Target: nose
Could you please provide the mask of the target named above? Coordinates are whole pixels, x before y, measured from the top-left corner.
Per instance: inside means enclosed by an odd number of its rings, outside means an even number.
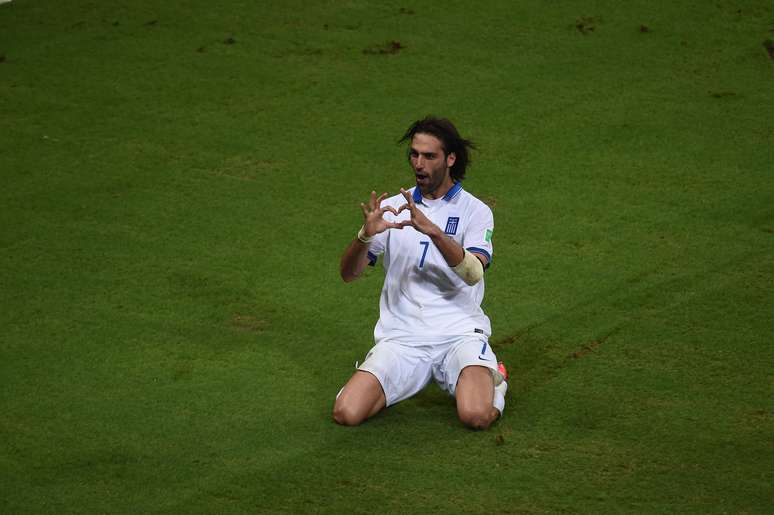
[[[414,159],[414,165],[415,169],[419,170],[423,168],[424,164],[424,160],[422,156],[420,155],[421,156],[416,156]]]

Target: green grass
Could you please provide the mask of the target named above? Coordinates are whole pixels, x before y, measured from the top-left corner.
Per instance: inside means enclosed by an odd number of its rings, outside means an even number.
[[[110,2],[16,0],[0,9],[0,334],[0,513],[770,513],[774,506],[774,318],[774,63],[762,42],[774,38],[774,6],[763,0],[668,2],[389,2]],[[486,310],[494,325],[493,346],[512,372],[506,415],[488,432],[468,432],[456,419],[453,402],[434,386],[355,429],[337,427],[329,418],[334,395],[371,345],[382,275],[378,268],[353,285],[338,279],[338,257],[361,223],[358,205],[372,189],[394,192],[412,182],[401,148],[394,144],[411,121],[429,112],[449,116],[479,147],[465,187],[492,205],[496,221],[494,265],[487,274]]]

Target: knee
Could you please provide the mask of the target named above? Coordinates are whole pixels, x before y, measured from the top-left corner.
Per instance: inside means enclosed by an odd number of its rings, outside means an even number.
[[[346,403],[340,402],[337,398],[333,411],[333,418],[336,423],[346,426],[356,426],[362,423],[364,419],[358,412]]]
[[[491,410],[471,409],[465,409],[458,412],[459,420],[470,429],[479,430],[484,430],[489,428],[494,419],[491,415]]]

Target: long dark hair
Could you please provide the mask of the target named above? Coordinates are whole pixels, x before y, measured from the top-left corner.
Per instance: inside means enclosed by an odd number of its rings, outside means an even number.
[[[398,143],[411,142],[415,134],[428,134],[434,136],[441,142],[445,156],[454,153],[456,157],[455,162],[450,169],[450,176],[456,182],[464,180],[466,169],[470,162],[469,150],[476,149],[472,141],[462,138],[453,123],[447,119],[427,115],[424,119],[413,122]],[[410,148],[407,154],[410,161]]]

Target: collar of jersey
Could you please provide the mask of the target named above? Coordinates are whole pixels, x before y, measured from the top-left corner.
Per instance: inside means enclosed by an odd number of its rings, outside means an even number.
[[[442,197],[444,201],[449,201],[453,198],[462,190],[462,186],[461,182],[456,182],[448,192]],[[415,187],[413,194],[413,199],[415,203],[421,203],[423,199],[421,192],[419,187]]]

